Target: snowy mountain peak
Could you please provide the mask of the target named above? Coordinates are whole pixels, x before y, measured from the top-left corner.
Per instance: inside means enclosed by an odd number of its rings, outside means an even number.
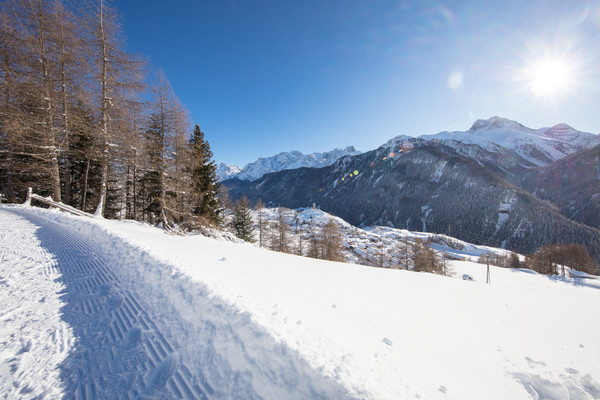
[[[417,140],[416,138],[410,136],[404,135],[399,135],[389,140],[384,144],[379,147],[379,149],[392,149],[401,148],[403,144],[407,142],[411,142],[411,143]]]
[[[529,131],[530,129],[519,123],[515,121],[500,117],[494,116],[486,120],[480,119],[476,121],[469,130],[470,132],[488,130],[500,130]]]
[[[536,165],[545,165],[560,159],[577,151],[600,144],[600,136],[589,133],[579,131],[564,123],[558,124],[550,128],[531,129],[513,120],[495,116],[485,120],[481,119],[476,121],[468,131],[443,132],[433,135],[424,135],[420,137],[427,140],[434,139],[439,140],[452,147],[458,148],[463,144],[476,144],[489,151],[496,152],[503,150],[497,148],[498,145],[515,152],[526,160]]]
[[[356,150],[353,146],[349,146],[343,149],[336,149],[323,153],[317,152],[306,155],[298,151],[283,152],[271,157],[265,158],[259,158],[256,162],[248,164],[235,177],[241,180],[253,181],[268,173],[277,172],[282,170],[286,170],[307,167],[318,168],[330,165],[340,158],[347,155],[357,155],[362,153]]]
[[[227,164],[222,162],[218,166],[216,170],[216,174],[218,181],[221,181],[232,178],[238,174],[242,169],[241,167],[234,165]]]
[[[556,139],[564,138],[569,141],[574,136],[579,136],[583,132],[578,131],[569,125],[564,123],[560,123],[550,128],[545,128],[547,129],[542,128],[544,135],[553,138],[558,138]]]

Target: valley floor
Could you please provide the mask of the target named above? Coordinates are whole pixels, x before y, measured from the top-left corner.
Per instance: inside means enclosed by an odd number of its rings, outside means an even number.
[[[548,278],[528,271],[491,268],[492,284],[485,284],[485,266],[457,260],[451,264],[457,279],[427,274],[321,261],[263,250],[254,246],[203,237],[199,235],[175,236],[145,224],[82,218],[30,207],[1,205],[0,210],[0,398],[89,398],[324,399],[347,398],[376,399],[600,399],[600,320],[595,316],[600,306],[600,283],[593,281]],[[465,273],[473,277],[473,282],[459,279]]]

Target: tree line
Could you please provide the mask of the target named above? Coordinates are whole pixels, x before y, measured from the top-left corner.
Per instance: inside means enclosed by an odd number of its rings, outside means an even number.
[[[434,244],[460,249],[462,245],[450,237],[442,235],[433,235],[424,240],[417,238],[403,238],[388,246],[383,246],[378,242],[366,244],[372,248],[368,253],[359,251],[345,241],[341,228],[332,217],[322,224],[311,221],[300,221],[297,211],[282,208],[267,209],[263,201],[259,199],[252,214],[247,197],[244,196],[234,204],[229,201],[228,218],[228,225],[238,238],[272,250],[333,261],[347,261],[376,267],[409,270],[417,272],[426,272],[447,276],[452,274],[448,259],[453,257],[433,249]],[[584,246],[574,243],[566,245],[561,243],[542,246],[534,252],[523,257],[514,252],[506,253],[484,253],[479,257],[478,262],[508,268],[524,268],[531,269],[541,274],[554,275],[565,275],[567,268],[592,274],[597,272],[597,265]],[[348,236],[358,235],[350,229]],[[358,256],[357,260],[348,256],[352,254]]]
[[[169,229],[175,226],[191,227],[220,221],[219,189],[210,147],[198,125],[193,128],[188,111],[177,97],[162,70],[150,73],[150,65],[142,56],[125,51],[124,39],[116,12],[105,0],[66,1],[60,0],[5,0],[0,5],[0,191],[8,202],[22,201],[29,186],[37,193],[80,209],[110,218],[122,217],[162,224]]]
[[[321,227],[311,223],[303,224],[298,220],[296,211],[277,208],[274,218],[269,218],[265,204],[259,199],[254,208],[256,218],[253,218],[247,198],[244,196],[231,206],[229,226],[237,237],[245,241],[276,251],[333,261],[346,261],[343,252],[343,235],[337,223],[331,218]],[[289,218],[295,221],[290,223]]]
[[[589,254],[585,246],[575,243],[567,244],[553,243],[539,247],[535,252],[525,256],[523,260],[515,253],[511,251],[510,255],[505,255],[486,253],[479,258],[478,262],[485,263],[508,268],[523,268],[530,269],[544,275],[560,275],[565,276],[565,268],[572,270],[593,274],[598,272],[598,266],[596,262]]]
[[[319,224],[312,220],[304,221],[299,220],[297,211],[282,208],[272,209],[267,209],[263,201],[259,199],[254,207],[252,214],[247,197],[243,196],[234,204],[228,203],[230,208],[226,211],[229,226],[234,234],[240,239],[272,250],[320,259],[334,261],[346,262],[348,254],[353,252],[354,248],[344,241],[344,235],[338,223],[331,217],[325,222]],[[363,255],[355,263],[377,267],[402,269],[446,275],[452,274],[444,257],[433,250],[429,241],[425,242],[418,238],[412,240],[405,239],[398,242],[395,248],[386,250],[379,248],[369,256]]]

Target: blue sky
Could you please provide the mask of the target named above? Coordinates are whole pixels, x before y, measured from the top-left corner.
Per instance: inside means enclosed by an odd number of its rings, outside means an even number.
[[[364,152],[375,148],[394,136],[431,134],[446,130],[467,130],[476,119],[498,115],[538,128],[564,122],[582,131],[600,133],[600,3],[596,1],[465,1],[245,0],[197,0],[157,1],[114,0],[113,5],[120,11],[128,50],[147,56],[154,67],[163,69],[174,90],[208,138],[216,161],[240,165],[283,151],[297,150],[307,153],[352,145]],[[546,78],[538,83],[541,73]]]

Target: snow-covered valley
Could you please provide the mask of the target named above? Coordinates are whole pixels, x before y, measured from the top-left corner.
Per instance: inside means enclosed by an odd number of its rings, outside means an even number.
[[[600,281],[546,277],[529,271],[491,267],[491,284],[486,284],[486,266],[468,261],[450,261],[453,277],[324,261],[264,250],[253,245],[199,235],[175,236],[147,224],[76,217],[36,207],[0,206],[0,392],[4,398],[246,398],[477,399],[591,399],[600,398],[600,322],[594,315],[600,304]],[[351,244],[367,254],[372,235],[379,234],[384,247],[409,232],[382,228],[361,234],[365,239]],[[480,255],[482,250],[464,243],[464,257]],[[453,249],[453,255],[460,256],[460,249]],[[466,273],[474,280],[460,279]]]

